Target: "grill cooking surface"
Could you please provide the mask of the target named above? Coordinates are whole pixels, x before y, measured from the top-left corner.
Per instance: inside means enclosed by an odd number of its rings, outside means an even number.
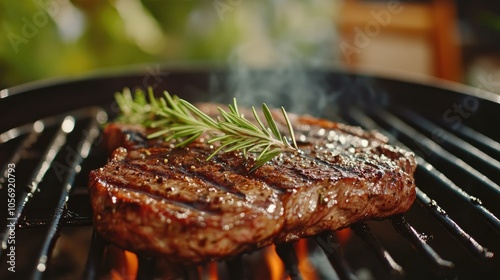
[[[500,135],[496,124],[500,105],[495,96],[463,87],[435,86],[344,73],[319,71],[314,73],[326,77],[328,90],[334,92],[340,84],[350,83],[349,90],[321,110],[318,116],[377,130],[388,136],[391,143],[415,151],[419,165],[416,172],[417,200],[408,213],[379,221],[359,222],[340,232],[327,232],[298,244],[282,244],[275,249],[291,279],[307,278],[308,272],[299,266],[301,250],[305,250],[316,276],[320,279],[423,279],[474,279],[500,275],[499,213],[500,183]],[[55,278],[72,277],[93,279],[102,275],[105,265],[103,255],[110,255],[113,249],[92,231],[91,212],[87,188],[89,170],[105,165],[107,154],[102,147],[101,125],[117,113],[112,94],[126,86],[143,85],[145,74],[134,73],[126,75],[88,78],[74,81],[40,85],[30,85],[1,91],[0,107],[3,117],[0,125],[1,203],[0,219],[6,222],[0,233],[2,240],[0,278]],[[170,267],[177,277],[188,279],[208,279],[205,272],[212,266],[222,279],[257,278],[252,265],[252,253],[202,267],[173,267],[158,260],[139,257],[138,279],[156,278],[160,266],[162,271]],[[165,74],[155,92],[165,89],[191,101],[214,100],[213,89],[214,80],[223,80],[227,74],[222,71],[176,71]],[[9,174],[15,176],[15,215],[9,214]],[[343,232],[353,233],[342,241]],[[215,95],[218,102],[227,95]],[[14,263],[16,272],[8,271]]]

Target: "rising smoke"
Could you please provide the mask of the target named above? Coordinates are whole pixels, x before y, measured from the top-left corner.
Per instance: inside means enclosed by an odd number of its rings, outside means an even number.
[[[288,111],[298,113],[311,113],[322,112],[327,104],[331,104],[331,99],[336,98],[337,94],[330,91],[325,76],[316,71],[310,71],[311,68],[328,67],[331,62],[335,61],[336,53],[337,38],[334,23],[334,1],[323,0],[309,1],[277,1],[268,1],[245,2],[234,11],[235,20],[244,34],[242,41],[228,56],[229,70],[229,75],[226,82],[226,88],[228,92],[238,99],[239,103],[246,106],[259,105],[264,102],[272,106],[284,106]]]

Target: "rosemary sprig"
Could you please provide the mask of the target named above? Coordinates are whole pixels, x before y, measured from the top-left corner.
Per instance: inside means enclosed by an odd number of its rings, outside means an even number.
[[[265,118],[267,126],[263,123],[254,107],[252,107],[252,112],[257,124],[253,123],[240,114],[236,99],[233,100],[233,104],[228,106],[229,112],[219,107],[219,115],[217,119],[212,118],[187,101],[171,95],[165,91],[164,97],[155,98],[152,90],[149,88],[148,99],[142,90],[136,90],[134,98],[128,88],[121,93],[116,93],[115,98],[121,112],[118,121],[129,123],[141,124],[147,127],[154,128],[155,132],[149,134],[148,138],[162,137],[166,141],[177,140],[177,146],[185,146],[204,134],[207,139],[207,143],[218,143],[219,147],[206,159],[208,160],[221,151],[227,152],[239,150],[246,156],[249,152],[257,154],[255,163],[251,170],[254,170],[273,158],[283,152],[293,152],[298,150],[292,126],[284,108],[280,107],[288,129],[290,140],[281,134],[273,117],[270,110],[266,104],[262,104],[262,112]]]

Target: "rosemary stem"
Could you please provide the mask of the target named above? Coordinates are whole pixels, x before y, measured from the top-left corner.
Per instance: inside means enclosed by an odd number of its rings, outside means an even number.
[[[153,132],[149,133],[148,138],[162,137],[165,141],[176,140],[179,146],[186,146],[201,136],[208,138],[207,143],[218,143],[219,147],[207,158],[211,159],[218,152],[242,151],[244,155],[251,153],[256,154],[255,165],[251,168],[254,170],[281,153],[297,151],[298,150],[292,126],[284,108],[281,109],[289,136],[283,136],[279,130],[276,122],[273,118],[271,111],[266,104],[262,104],[262,110],[267,126],[263,123],[253,106],[252,111],[256,124],[244,118],[239,109],[235,98],[227,111],[218,107],[220,116],[214,119],[206,114],[189,102],[167,92],[163,92],[165,97],[155,98],[151,88],[148,93],[148,99],[142,90],[137,90],[133,97],[129,89],[124,89],[122,93],[116,93],[115,98],[121,112],[117,120],[122,122],[140,124],[148,128],[154,128]]]

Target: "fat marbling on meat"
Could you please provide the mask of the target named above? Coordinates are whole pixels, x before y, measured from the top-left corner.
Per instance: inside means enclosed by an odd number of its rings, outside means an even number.
[[[141,126],[116,123],[109,124],[103,132],[109,149],[114,151],[105,166],[90,173],[89,186],[94,217],[94,227],[102,237],[128,250],[147,255],[164,257],[172,261],[196,263],[233,256],[274,243],[290,242],[328,230],[340,229],[360,220],[386,217],[409,210],[415,198],[414,172],[416,165],[413,153],[387,144],[387,140],[380,133],[308,116],[290,114],[301,152],[285,152],[252,172],[253,155],[245,157],[239,152],[220,153],[209,160],[205,160],[216,148],[200,138],[186,147],[174,147],[170,144],[146,139],[147,130]],[[216,104],[202,104],[199,108],[208,113],[215,112]],[[276,110],[275,118],[283,124]]]

